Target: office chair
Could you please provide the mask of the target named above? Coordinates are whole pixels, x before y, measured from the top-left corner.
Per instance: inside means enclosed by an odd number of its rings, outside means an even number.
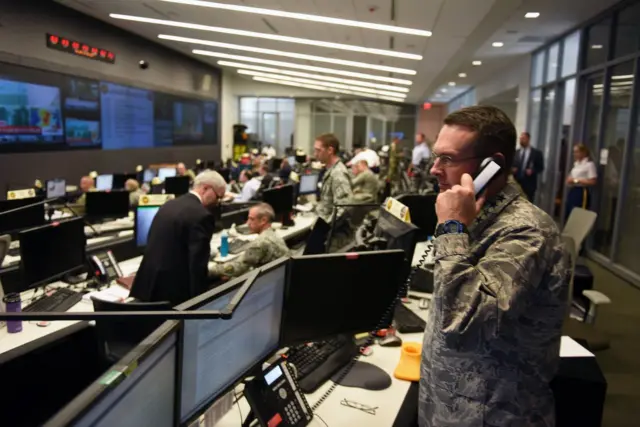
[[[11,243],[11,239],[9,235],[0,235],[0,267],[1,267],[5,257],[9,251],[10,243]],[[0,279],[0,312],[5,311],[4,307],[4,303],[2,302],[4,295],[4,290],[2,285],[2,281]]]
[[[162,320],[140,318],[140,319],[122,318],[124,319],[104,319],[96,321],[96,329],[100,348],[99,349],[102,358],[108,363],[114,363],[122,358],[131,350],[162,324]],[[173,306],[168,302],[138,303],[121,303],[102,300],[95,297],[90,297],[93,303],[94,311],[110,312],[117,311],[164,311],[171,310]]]
[[[606,304],[611,302],[608,297],[598,291],[590,290],[583,291],[583,294],[590,302],[589,306],[584,317],[581,321],[571,317],[571,311],[573,304],[573,289],[574,283],[576,262],[578,255],[574,239],[570,236],[563,234],[562,239],[570,258],[569,297],[567,311],[563,325],[563,335],[567,335],[574,339],[586,341],[588,346],[591,351],[599,351],[607,349],[610,345],[610,341],[606,335],[595,328],[595,319],[598,305]]]
[[[574,208],[571,212],[562,232],[562,234],[572,237],[575,243],[576,252],[579,254],[585,239],[591,231],[597,219],[597,213],[592,211],[581,208]]]

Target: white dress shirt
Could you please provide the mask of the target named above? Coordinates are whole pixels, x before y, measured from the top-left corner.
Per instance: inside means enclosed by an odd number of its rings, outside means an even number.
[[[248,202],[256,195],[261,184],[261,178],[255,177],[244,184],[241,194],[234,199],[234,202],[241,203]]]
[[[529,159],[531,151],[531,147],[529,145],[528,147],[520,149],[520,166],[525,169],[527,169]]]
[[[426,142],[423,143],[419,144],[414,147],[412,153],[412,164],[415,166],[419,166],[423,159],[428,162],[430,158],[431,152]]]
[[[573,168],[571,169],[570,174],[571,178],[576,179],[592,179],[597,178],[597,169],[595,163],[586,158],[579,161],[574,162]]]

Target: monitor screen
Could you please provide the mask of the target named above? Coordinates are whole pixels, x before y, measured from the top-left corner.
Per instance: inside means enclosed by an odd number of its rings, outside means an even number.
[[[145,169],[143,175],[143,182],[146,183],[150,183],[156,176],[156,171],[152,169]]]
[[[48,281],[62,276],[84,266],[85,262],[85,253],[86,239],[84,231],[84,222],[82,218],[74,218],[63,222],[55,223],[41,227],[24,231],[19,234],[20,246],[20,261],[23,289],[29,289],[40,285]]]
[[[164,184],[165,194],[174,194],[175,196],[179,196],[188,193],[190,188],[190,177],[186,176],[166,177]]]
[[[51,198],[64,197],[66,194],[66,181],[63,179],[55,179],[51,180],[46,180],[46,197]]]
[[[293,210],[294,189],[293,185],[287,185],[280,187],[263,191],[263,201],[271,206],[277,216],[289,213]]]
[[[229,320],[188,320],[184,322],[181,403],[181,422],[191,419],[223,393],[244,377],[249,370],[261,362],[279,348],[279,339],[285,278],[286,262],[280,260],[266,266],[255,281]],[[213,299],[198,308],[202,310],[221,310],[229,304],[235,292],[230,292],[222,295],[213,291]]]
[[[163,181],[168,177],[175,177],[176,175],[176,169],[174,168],[161,168],[159,169],[158,170],[158,175],[157,175],[160,180]]]
[[[145,247],[147,244],[148,234],[154,218],[161,206],[138,206],[136,210],[135,223],[135,232],[136,246],[140,248]]]
[[[287,158],[288,162],[291,167],[292,167],[296,165],[296,156],[290,156],[288,157]]]
[[[113,189],[113,184],[114,176],[111,174],[106,174],[102,175],[99,175],[96,180],[96,189],[100,191],[107,191]]]
[[[284,303],[281,346],[285,346],[301,343],[320,340],[340,334],[352,334],[371,331],[389,326],[381,324],[385,314],[391,310],[402,284],[402,268],[405,257],[404,252],[400,250],[386,251],[302,256],[293,257],[289,265],[290,269]]]
[[[166,322],[122,359],[114,365],[101,377],[45,424],[48,427],[72,426],[77,427],[137,427],[142,426],[171,427],[175,425],[176,392],[178,329],[178,322]]]
[[[100,82],[102,131],[102,148],[108,150],[114,149],[145,148],[152,148],[154,140],[154,96],[153,92],[143,89],[119,85],[108,82]]]
[[[85,207],[86,216],[92,218],[122,218],[128,216],[129,208],[129,193],[125,191],[97,191],[86,193],[86,209]]]
[[[45,211],[43,203],[8,214],[4,214],[0,216],[0,234],[12,232],[16,232],[22,229],[36,227],[45,224]],[[14,200],[4,200],[0,201],[0,213],[34,204],[43,201],[39,196],[34,198],[30,198]]]
[[[319,174],[310,174],[308,175],[301,175],[300,178],[299,191],[299,195],[315,194],[318,190],[318,184]]]

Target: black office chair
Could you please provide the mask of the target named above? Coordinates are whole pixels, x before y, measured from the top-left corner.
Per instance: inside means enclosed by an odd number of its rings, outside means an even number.
[[[96,321],[96,327],[101,355],[106,362],[110,364],[114,363],[118,361],[162,324],[163,320],[138,318],[140,319],[122,318],[124,319],[104,319]],[[90,297],[93,303],[94,311],[99,312],[130,311],[164,311],[171,310],[173,306],[168,302],[136,303],[122,303],[106,301],[94,297]]]

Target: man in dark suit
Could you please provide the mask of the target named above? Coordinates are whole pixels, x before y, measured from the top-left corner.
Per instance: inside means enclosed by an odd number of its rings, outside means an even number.
[[[513,175],[527,197],[529,201],[533,203],[538,183],[538,175],[544,171],[544,159],[541,151],[530,146],[530,134],[524,131],[520,136],[519,142],[521,147],[517,152],[513,164]]]
[[[210,243],[214,230],[214,217],[208,208],[215,206],[225,195],[226,183],[218,172],[207,170],[198,175],[194,181],[193,189],[188,193],[163,205],[157,213],[150,228],[144,256],[134,280],[130,295],[144,302],[170,301],[174,306],[202,293],[208,289],[208,262],[210,258]]]

